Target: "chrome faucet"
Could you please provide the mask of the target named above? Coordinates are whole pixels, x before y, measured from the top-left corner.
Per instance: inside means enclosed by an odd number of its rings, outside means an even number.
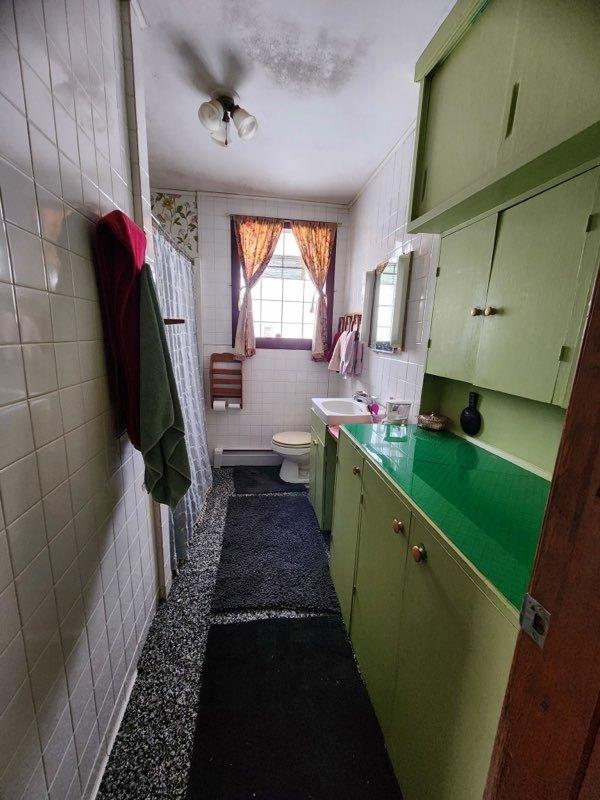
[[[377,399],[373,396],[369,395],[366,391],[362,390],[356,390],[353,395],[353,399],[357,402],[364,403],[368,405],[373,403]]]

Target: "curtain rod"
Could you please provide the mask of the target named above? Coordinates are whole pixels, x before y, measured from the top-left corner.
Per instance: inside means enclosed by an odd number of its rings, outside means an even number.
[[[193,256],[184,250],[181,245],[179,245],[156,216],[152,212],[151,217],[153,226],[167,241],[177,252],[193,265]]]
[[[276,219],[285,223],[300,222],[321,222],[334,225],[338,227],[342,227],[343,223],[334,221],[322,220],[316,220],[296,219],[275,217],[266,215],[247,214],[229,213],[225,215],[231,218],[236,217],[249,217],[259,219]]]

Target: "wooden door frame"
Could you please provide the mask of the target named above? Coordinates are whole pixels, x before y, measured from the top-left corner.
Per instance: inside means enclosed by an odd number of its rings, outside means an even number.
[[[600,797],[600,273],[597,276],[556,464],[529,591],[552,614],[543,650],[521,630],[517,642],[483,800],[589,800]]]

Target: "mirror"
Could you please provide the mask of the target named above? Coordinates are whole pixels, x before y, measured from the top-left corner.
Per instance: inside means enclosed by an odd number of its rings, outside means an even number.
[[[403,348],[405,314],[411,259],[412,253],[404,255],[400,254],[378,265],[376,269],[367,273],[366,277],[363,316],[363,330],[368,346],[379,352],[393,352]]]

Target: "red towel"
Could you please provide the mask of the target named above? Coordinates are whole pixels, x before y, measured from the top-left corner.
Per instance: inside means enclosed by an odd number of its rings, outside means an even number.
[[[140,367],[139,312],[140,271],[145,259],[146,237],[144,231],[121,211],[113,211],[99,220],[97,227],[96,258],[96,273],[106,344],[109,383],[115,414],[116,436],[121,435],[126,429],[133,446],[140,449]]]

